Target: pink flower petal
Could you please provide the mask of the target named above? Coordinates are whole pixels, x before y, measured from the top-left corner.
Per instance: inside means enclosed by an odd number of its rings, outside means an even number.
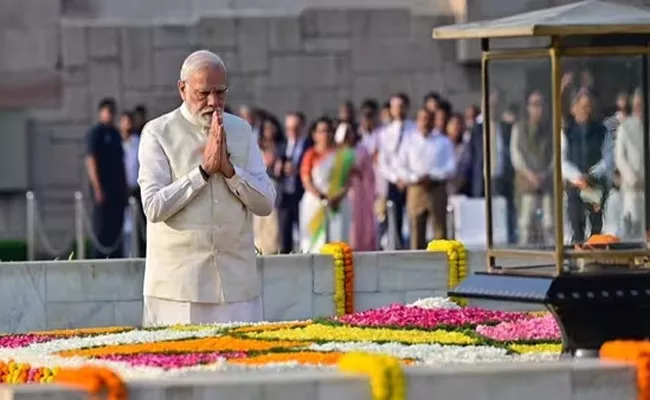
[[[217,362],[219,359],[242,358],[247,356],[244,352],[230,353],[218,353],[197,353],[165,354],[152,353],[142,354],[121,354],[96,357],[103,360],[123,362],[127,363],[132,366],[141,366],[158,367],[166,369],[170,369],[186,367]]]
[[[476,332],[490,339],[498,341],[542,340],[559,340],[561,336],[560,330],[557,324],[551,315],[527,319],[522,319],[509,322],[503,322],[495,326],[478,325],[476,329]]]
[[[45,335],[23,334],[0,336],[0,348],[15,348],[26,347],[32,344],[37,343],[41,343],[57,339],[57,337],[53,336]]]
[[[432,329],[442,326],[451,326],[458,327],[482,324],[494,324],[504,321],[514,321],[533,318],[528,314],[521,312],[513,312],[497,311],[478,308],[446,309],[426,309],[398,304],[393,304],[389,306],[348,315],[337,318],[338,322],[359,326],[383,326],[408,327]]]

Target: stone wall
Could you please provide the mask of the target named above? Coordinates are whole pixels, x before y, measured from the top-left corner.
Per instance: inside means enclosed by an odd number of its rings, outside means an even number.
[[[464,7],[468,0],[275,0],[271,2],[264,0],[187,0],[181,3],[173,0],[62,0],[64,14],[69,16],[107,19],[134,20],[144,21],[151,20],[172,19],[176,20],[183,19],[187,20],[194,19],[201,15],[224,15],[228,16],[252,14],[263,15],[296,15],[306,8],[360,8],[373,9],[397,7],[405,7],[421,14],[449,14]]]
[[[0,331],[15,332],[92,326],[139,325],[142,319],[142,292],[144,273],[144,259],[129,260],[59,261],[20,263],[0,263]],[[416,252],[355,253],[355,309],[361,311],[395,303],[408,303],[424,297],[444,296],[447,288],[447,262],[444,253]],[[334,315],[334,292],[333,261],[331,256],[317,255],[258,256],[258,264],[261,280],[264,319],[271,321],[297,320]]]
[[[407,396],[409,400],[443,399],[448,400],[612,400],[633,400],[637,398],[636,370],[632,365],[605,363],[594,360],[583,360],[578,362],[564,361],[539,364],[504,364],[440,367],[404,367]],[[251,371],[244,373],[197,373],[182,377],[157,381],[128,383],[129,400],[201,400],[205,399],[222,400],[295,400],[372,399],[367,376],[344,374],[335,371],[299,372],[258,372]],[[52,385],[4,385],[0,390],[0,397],[7,400],[82,400],[88,398],[87,393],[78,390]]]
[[[0,332],[12,332],[94,326],[139,325],[142,319],[142,293],[144,274],[144,259],[125,259],[119,260],[66,261],[29,262],[25,263],[11,262],[0,263]],[[420,251],[402,251],[398,252],[374,252],[354,253],[355,268],[355,311],[362,311],[396,303],[410,303],[425,297],[447,296],[448,266],[445,254]],[[272,321],[297,320],[334,315],[334,282],[332,257],[323,255],[280,255],[257,257],[261,281],[264,319]],[[473,300],[470,305],[501,309],[542,309],[536,306],[525,304]],[[485,270],[485,251],[470,251],[469,258],[470,272]],[[519,265],[535,264],[536,260],[526,259]]]

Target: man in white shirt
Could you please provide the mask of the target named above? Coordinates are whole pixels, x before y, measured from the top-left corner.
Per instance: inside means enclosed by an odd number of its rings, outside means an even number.
[[[402,233],[404,209],[406,202],[406,184],[399,179],[398,170],[398,154],[407,137],[412,134],[416,124],[406,118],[409,105],[409,98],[402,93],[391,96],[389,103],[392,120],[389,124],[383,126],[379,134],[379,148],[378,161],[380,174],[387,183],[387,200],[392,201],[394,206],[393,211],[395,216],[396,232],[396,242],[397,248],[404,248],[404,242]],[[384,235],[388,228],[388,218],[380,229],[380,236]]]
[[[178,87],[183,103],[180,107],[148,123],[142,133],[139,154],[140,166],[139,177],[144,211],[148,221],[144,292],[144,326],[261,320],[262,316],[260,298],[260,276],[257,270],[252,228],[252,215],[267,216],[272,212],[276,195],[250,125],[241,118],[223,112],[227,90],[226,67],[216,54],[202,50],[190,54],[182,65]]]
[[[621,124],[616,135],[615,148],[615,162],[620,174],[623,209],[622,211],[626,238],[643,239],[644,212],[645,172],[643,133],[643,118],[644,110],[642,93],[638,88],[634,93],[632,101],[632,115]]]
[[[124,151],[124,167],[126,175],[126,180],[129,196],[134,197],[141,205],[141,199],[139,187],[137,182],[139,169],[138,154],[140,136],[134,133],[134,114],[129,112],[123,112],[120,117],[119,128],[120,134],[122,138],[122,144]],[[125,257],[133,257],[135,253],[131,246],[131,237],[136,234],[138,246],[138,255],[141,257],[145,255],[144,238],[139,232],[143,232],[147,229],[138,225],[145,219],[141,206],[138,206],[138,213],[134,215],[133,210],[129,207],[126,208],[123,228],[124,236],[124,241],[123,248]]]
[[[434,239],[444,239],[446,235],[447,181],[456,173],[456,167],[454,147],[450,139],[437,129],[433,130],[433,116],[429,110],[424,108],[418,111],[416,123],[416,132],[407,138],[398,155],[398,178],[408,186],[406,206],[410,225],[410,241],[411,249],[426,249],[427,244],[426,231],[427,220],[432,219],[434,235]]]

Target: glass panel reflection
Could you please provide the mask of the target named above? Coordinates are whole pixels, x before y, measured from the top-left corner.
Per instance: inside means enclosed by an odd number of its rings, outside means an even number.
[[[610,57],[606,58],[574,59],[567,60],[562,83],[563,128],[562,171],[565,182],[565,194],[567,225],[566,243],[579,244],[588,241],[607,241],[605,236],[610,236],[611,241],[640,242],[644,239],[644,187],[643,98],[641,90],[641,57]]]
[[[563,235],[558,242],[581,252],[596,249],[645,249],[645,199],[644,114],[641,56],[610,57],[568,58],[562,60],[561,107],[562,130],[560,135],[562,184],[560,188]],[[490,139],[488,164],[491,185],[492,235],[494,247],[552,251],[556,244],[554,173],[554,154],[552,101],[550,60],[546,59],[494,61],[489,62],[489,109],[484,114],[489,121]],[[482,154],[476,159],[483,161]]]
[[[514,247],[553,250],[554,239],[553,138],[550,75],[550,63],[548,59],[493,61],[489,65],[490,91],[489,111],[491,144],[490,149],[490,173],[492,185],[492,211],[493,225],[492,230],[495,247]]]

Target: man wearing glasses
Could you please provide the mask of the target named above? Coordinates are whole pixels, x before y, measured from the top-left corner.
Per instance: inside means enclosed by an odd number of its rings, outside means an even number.
[[[268,175],[250,125],[239,117],[223,112],[227,90],[225,65],[216,54],[202,50],[190,54],[182,65],[178,87],[183,103],[180,107],[148,123],[143,129],[139,153],[140,169],[138,182],[141,188],[144,212],[149,223],[147,229],[147,251],[144,286],[144,326],[250,321],[261,320],[260,279],[257,271],[252,229],[252,214],[266,216],[271,213],[277,194]]]

